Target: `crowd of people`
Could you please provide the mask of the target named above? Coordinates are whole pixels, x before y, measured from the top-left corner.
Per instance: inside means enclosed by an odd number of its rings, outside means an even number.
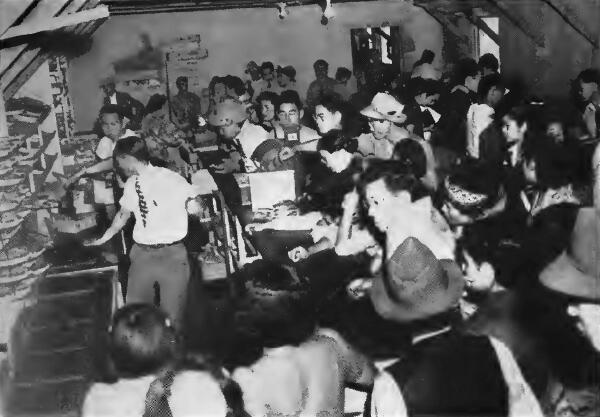
[[[300,415],[344,415],[346,387],[367,393],[363,415],[590,416],[600,415],[600,265],[598,258],[600,194],[600,73],[595,69],[584,69],[572,83],[572,96],[544,98],[500,73],[498,60],[492,55],[458,61],[449,74],[440,74],[433,68],[434,54],[426,50],[412,72],[371,83],[359,83],[351,90],[352,71],[341,67],[331,79],[327,61],[314,62],[315,78],[304,95],[297,91],[294,67],[248,63],[245,80],[236,76],[214,77],[200,97],[188,91],[187,78],[177,78],[178,92],[168,105],[166,96],[154,96],[143,110],[129,99],[111,99],[112,89],[98,119],[103,135],[97,149],[98,162],[75,176],[98,175],[96,202],[109,210],[112,223],[91,245],[106,244],[134,217],[126,306],[115,314],[110,332],[111,381],[94,383],[85,400],[83,416]],[[196,351],[192,339],[209,339],[215,335],[200,332],[185,313],[196,308],[189,293],[192,267],[183,241],[189,230],[188,218],[201,210],[192,185],[177,172],[180,156],[208,135],[217,139],[218,151],[204,163],[263,259],[238,267],[231,292],[233,315],[229,347],[216,352]],[[299,215],[256,225],[240,205],[231,174],[293,170]],[[106,191],[114,181],[119,198]]]

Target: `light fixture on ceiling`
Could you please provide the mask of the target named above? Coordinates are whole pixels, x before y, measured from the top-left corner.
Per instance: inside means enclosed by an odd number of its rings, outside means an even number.
[[[287,4],[284,2],[279,2],[281,3],[277,3],[278,13],[279,18],[283,20],[283,19],[287,17],[289,13],[287,9]]]
[[[331,19],[335,18],[335,13],[331,4],[332,0],[322,0],[319,2],[323,10],[322,19],[321,17],[321,22],[323,25],[327,25]]]

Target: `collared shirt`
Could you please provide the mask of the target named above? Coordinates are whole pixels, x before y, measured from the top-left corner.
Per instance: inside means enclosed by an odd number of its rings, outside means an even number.
[[[151,375],[133,379],[123,379],[113,384],[97,383],[92,386],[86,396],[82,411],[82,417],[138,417],[144,415],[146,394],[155,377]],[[172,393],[168,400],[169,406],[174,417],[203,416],[225,416],[227,412],[227,405],[222,392],[218,384],[211,376],[204,372],[192,371],[184,371],[177,374],[171,388]]]
[[[110,104],[117,105],[117,96],[115,91],[109,98]]]
[[[508,389],[509,405],[509,417],[543,417],[543,413],[539,403],[525,379],[510,349],[497,339],[490,337],[490,341],[498,358],[501,370]],[[401,391],[393,377],[387,372],[383,371],[376,378],[374,384],[371,405],[371,417],[407,417],[409,413]],[[413,340],[413,345],[429,338],[434,337],[449,330],[444,328],[442,331],[424,335],[420,338]]]
[[[109,205],[114,203],[114,198],[112,184],[113,174],[111,170],[104,175],[104,180],[93,179],[94,199],[95,203]],[[116,142],[106,136],[101,138],[95,152],[97,157],[101,160],[106,160],[112,157]],[[132,136],[137,136],[136,132],[126,129],[123,135],[119,139]]]
[[[135,242],[148,245],[157,244],[167,244],[179,241],[187,235],[188,227],[188,213],[186,207],[187,200],[197,195],[196,189],[178,174],[166,168],[156,167],[149,164],[142,172],[129,178],[125,184],[123,196],[120,201],[121,207],[133,213],[136,219],[133,235]]]
[[[380,139],[376,139],[372,133],[366,133],[361,135],[357,138],[358,144],[358,152],[364,157],[372,157],[380,159],[392,159],[394,147],[398,142],[386,138]]]

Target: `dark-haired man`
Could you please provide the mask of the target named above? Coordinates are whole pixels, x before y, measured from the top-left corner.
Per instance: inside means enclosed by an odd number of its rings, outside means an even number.
[[[188,231],[188,214],[195,214],[199,211],[195,198],[197,194],[196,189],[178,174],[168,169],[153,166],[149,161],[150,156],[143,138],[129,137],[120,140],[116,145],[113,156],[114,163],[128,177],[123,194],[119,202],[120,208],[111,225],[100,238],[87,243],[89,245],[101,245],[109,240],[124,227],[131,216],[135,217],[136,221],[133,232],[134,244],[130,252],[131,263],[128,276],[127,303],[143,302],[148,303],[155,303],[155,287],[158,286],[160,305],[178,327],[183,315],[190,272],[187,252],[182,241]]]
[[[499,68],[499,64],[498,60],[494,55],[490,53],[486,53],[480,57],[478,64],[481,70],[483,77],[494,74],[498,74]]]
[[[171,110],[174,117],[172,119],[176,126],[185,131],[189,131],[194,127],[197,122],[198,115],[200,114],[200,98],[195,94],[189,91],[188,90],[188,78],[184,76],[179,76],[176,81],[176,86],[178,90],[177,94],[171,99]]]
[[[267,61],[262,63],[260,67],[261,75],[262,79],[256,83],[256,87],[254,93],[255,96],[259,95],[260,93],[268,91],[272,92],[276,92],[277,88],[277,82],[275,79],[275,68],[272,62]]]
[[[477,101],[477,93],[481,76],[481,72],[477,63],[472,59],[464,59],[458,63],[456,71],[457,77],[456,79],[457,83],[452,89],[449,95],[444,102],[443,116],[439,123],[440,130],[442,130],[436,139],[435,144],[449,149],[455,153],[457,157],[461,157],[465,155],[466,151],[466,119],[468,110],[471,105]]]
[[[123,115],[129,119],[129,127],[135,130],[139,128],[141,120],[144,115],[144,107],[142,103],[132,97],[128,93],[117,91],[114,81],[109,79],[101,86],[104,93],[103,105],[108,105],[110,104],[119,106]]]
[[[282,141],[295,149],[309,151],[316,151],[318,142],[320,135],[314,130],[301,124],[300,121],[304,116],[304,112],[300,98],[297,92],[292,90],[288,90],[281,93],[277,105],[278,123],[274,125],[274,129],[270,133],[271,137]]]
[[[408,118],[406,122],[407,127],[413,126],[412,131],[415,134],[427,140],[428,141],[435,126],[441,117],[440,113],[433,109],[440,97],[441,90],[441,86],[438,81],[431,79],[425,79],[419,77],[411,79],[410,86],[411,94],[414,99],[414,103],[407,110]]]
[[[324,59],[320,59],[315,62],[313,66],[316,78],[309,86],[307,93],[306,102],[307,106],[312,109],[322,97],[335,93],[336,81],[328,76],[329,65]]]
[[[480,103],[472,104],[469,109],[467,115],[467,153],[471,158],[480,159],[480,153],[481,141],[490,140],[499,140],[500,136],[490,134],[487,138],[481,134],[492,124],[496,108],[504,96],[505,90],[504,84],[499,74],[496,73],[483,77],[479,85],[479,91]]]

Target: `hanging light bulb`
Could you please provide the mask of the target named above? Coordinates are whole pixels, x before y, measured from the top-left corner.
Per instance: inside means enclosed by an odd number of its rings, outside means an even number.
[[[332,0],[323,0],[320,2],[323,10],[323,14],[321,19],[321,23],[324,25],[328,24],[329,20],[333,19],[335,17],[335,13],[332,6],[331,1]]]
[[[279,18],[283,20],[284,18],[288,16],[289,13],[287,9],[287,5],[285,2],[281,2],[276,4],[279,11]]]

